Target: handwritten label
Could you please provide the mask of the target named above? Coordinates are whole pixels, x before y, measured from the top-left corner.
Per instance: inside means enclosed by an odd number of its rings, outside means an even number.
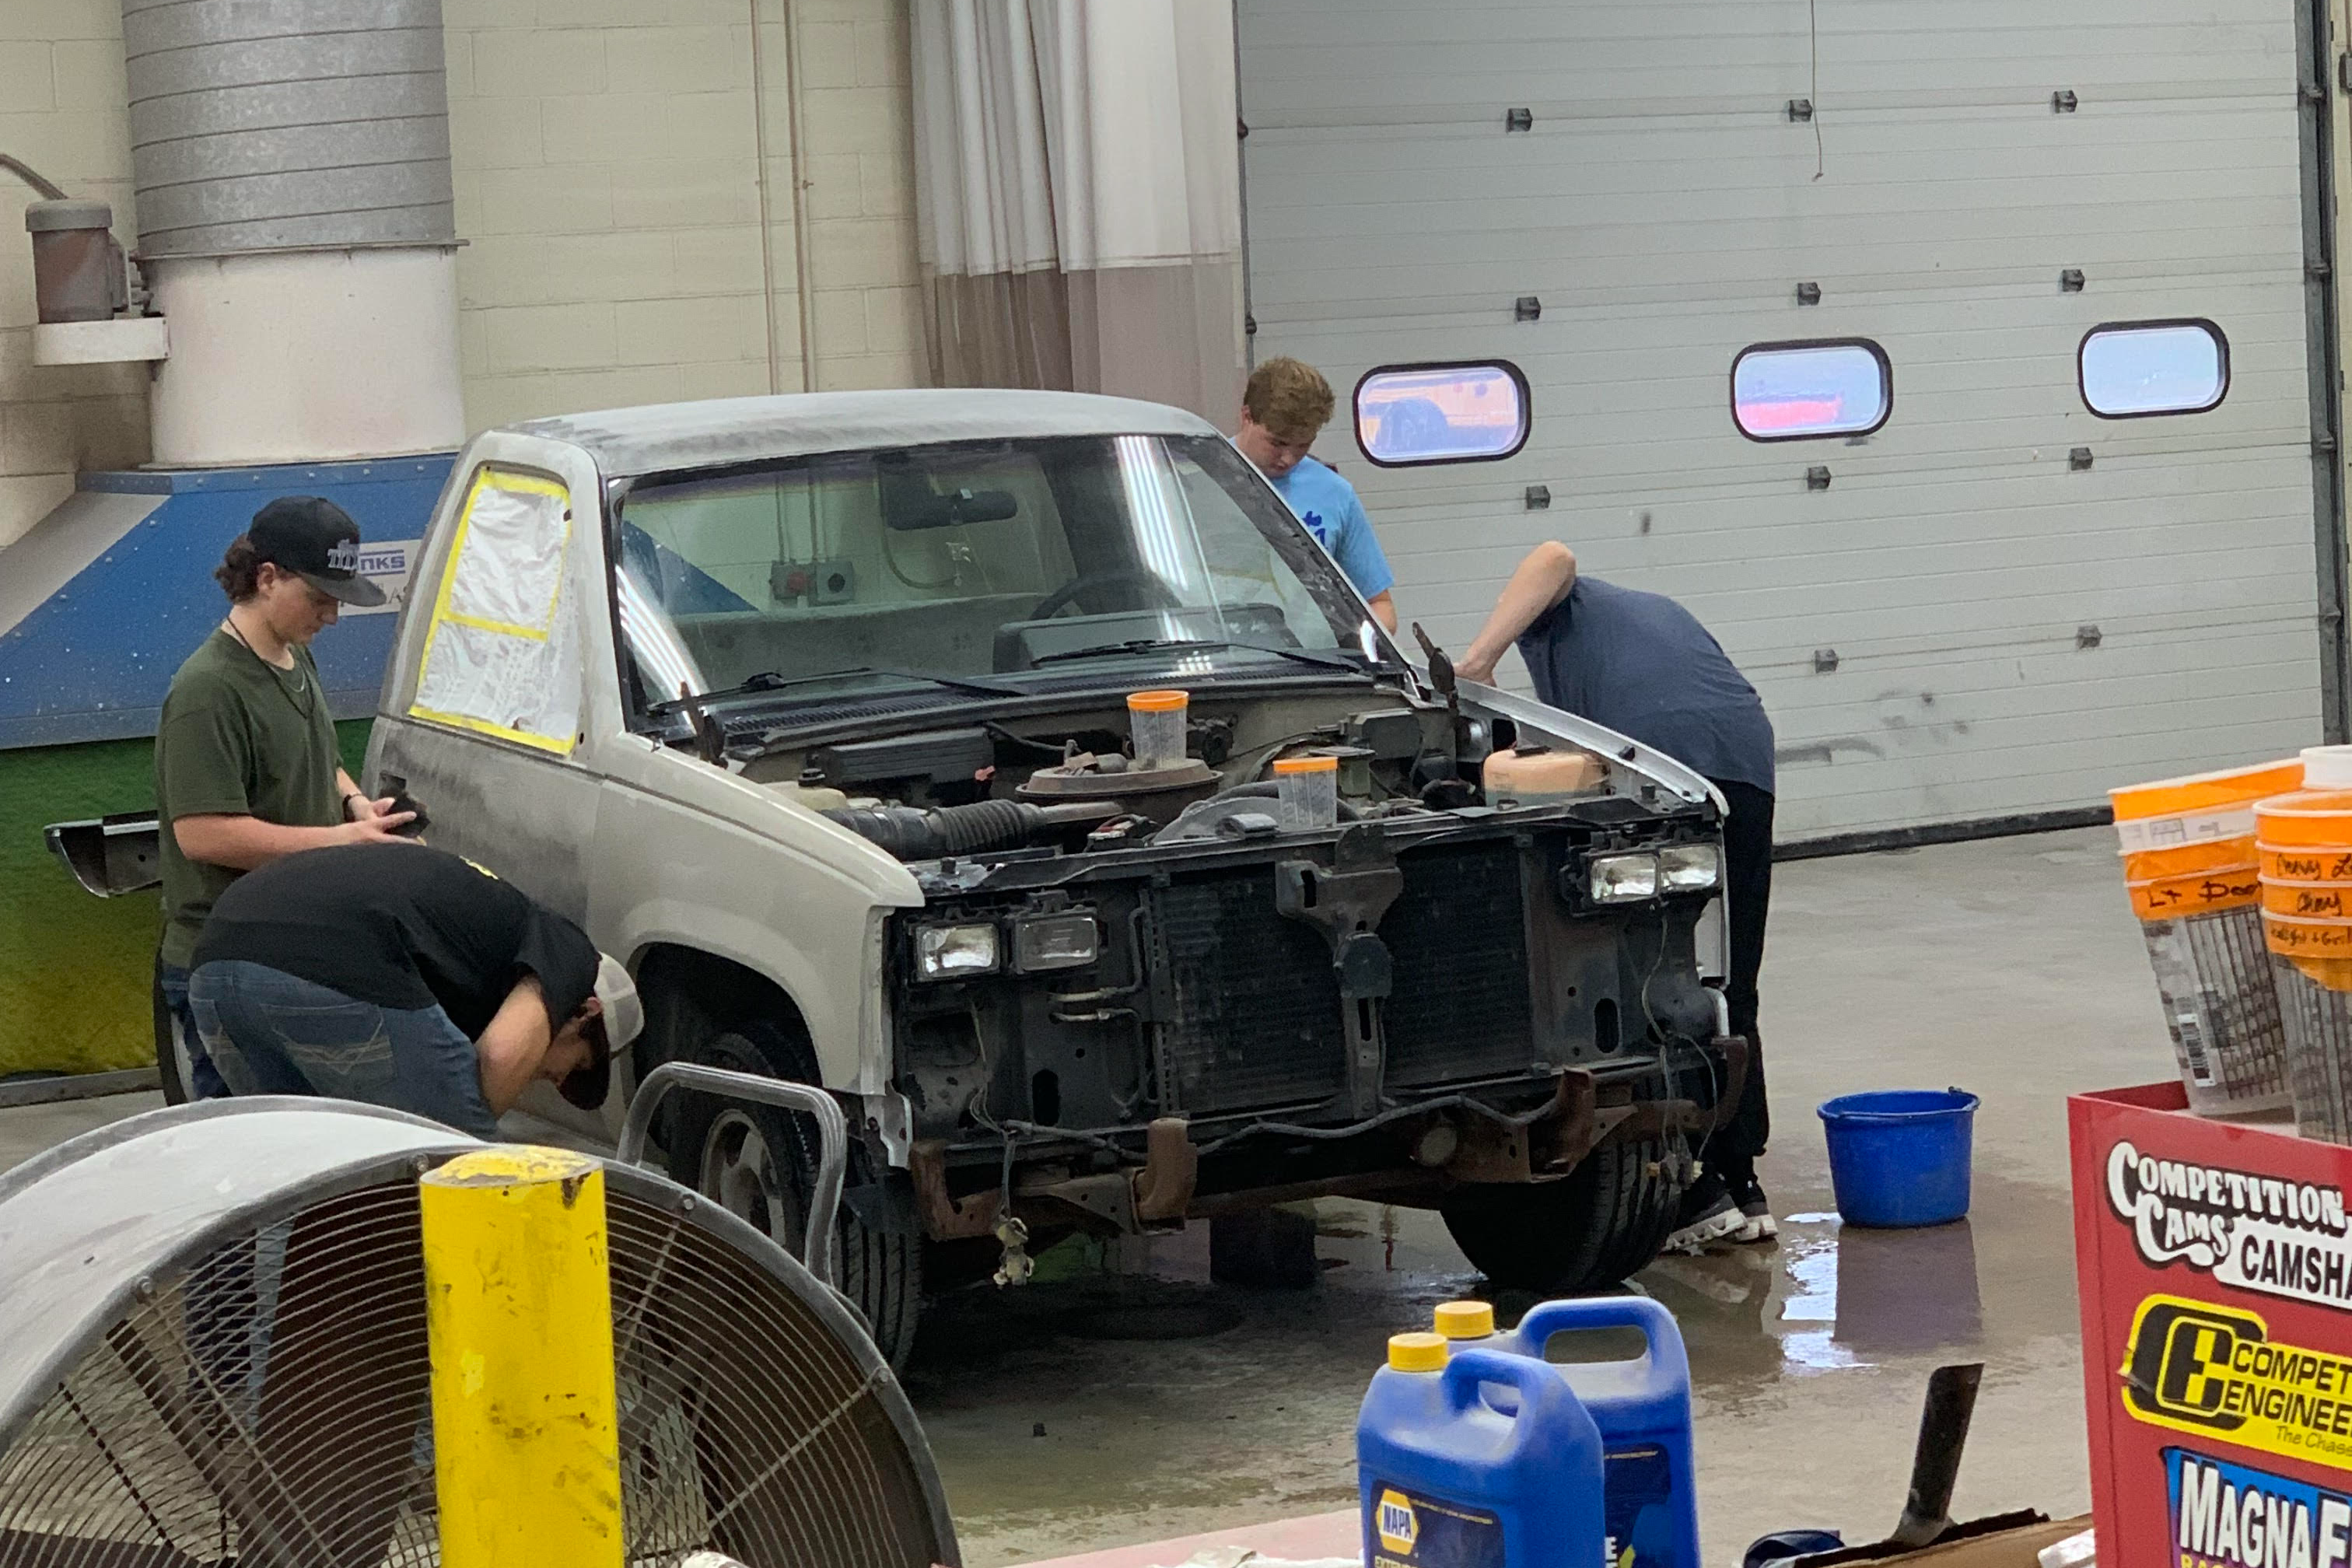
[[[2263,851],[2263,871],[2265,876],[2281,880],[2318,882],[2352,881],[2352,852],[2308,850],[2292,851],[2266,849]]]
[[[2147,818],[2119,819],[2116,824],[2122,853],[2130,854],[2246,837],[2253,833],[2257,822],[2251,804],[2246,804]]]
[[[2315,957],[2352,957],[2352,924],[2292,923],[2277,920],[2264,921],[2266,942],[2271,952],[2291,956]]]
[[[2262,898],[2262,883],[2251,868],[2128,884],[2135,910],[2143,920],[2163,920],[2252,905]]]

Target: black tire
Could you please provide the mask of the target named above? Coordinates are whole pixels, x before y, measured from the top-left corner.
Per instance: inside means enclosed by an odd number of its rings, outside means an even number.
[[[813,1120],[804,1115],[681,1091],[667,1141],[671,1176],[751,1223],[798,1258],[804,1258],[809,1197],[819,1162],[820,1144]],[[922,1307],[921,1241],[916,1234],[875,1230],[858,1219],[845,1203],[837,1216],[835,1240],[842,1292],[864,1316],[877,1346],[895,1370],[902,1366],[912,1347]],[[802,1032],[762,1019],[730,1028],[692,1050],[688,1059],[700,1064],[809,1083],[819,1081],[814,1052]],[[863,1150],[853,1142],[847,1182],[854,1185],[865,1176]]]
[[[1650,1264],[1674,1228],[1683,1192],[1682,1163],[1658,1142],[1613,1143],[1595,1150],[1567,1178],[1549,1184],[1465,1188],[1440,1207],[1449,1231],[1470,1263],[1499,1286],[1573,1293],[1610,1289]]]

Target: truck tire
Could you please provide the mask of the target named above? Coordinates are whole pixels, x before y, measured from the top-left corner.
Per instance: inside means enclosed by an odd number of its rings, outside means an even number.
[[[764,1232],[796,1258],[804,1258],[809,1196],[819,1163],[820,1142],[812,1119],[792,1112],[682,1091],[667,1141],[671,1176]],[[878,1347],[895,1371],[902,1366],[912,1347],[922,1306],[921,1240],[916,1234],[877,1230],[859,1221],[845,1202],[837,1215],[835,1240],[842,1292],[863,1315]],[[771,1021],[758,1020],[726,1030],[689,1053],[696,1063],[808,1083],[819,1081],[814,1053],[803,1034]],[[846,1183],[854,1186],[864,1177],[864,1151],[853,1141]]]
[[[1653,1261],[1672,1231],[1683,1193],[1678,1163],[1659,1142],[1646,1142],[1611,1143],[1595,1150],[1566,1178],[1548,1184],[1477,1186],[1463,1190],[1440,1205],[1447,1228],[1469,1262],[1499,1286],[1572,1294],[1612,1288]]]

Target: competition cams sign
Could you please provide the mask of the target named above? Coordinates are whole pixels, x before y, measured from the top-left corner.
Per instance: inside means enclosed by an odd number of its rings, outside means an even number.
[[[2108,1153],[2105,1186],[2113,1213],[2131,1226],[2139,1255],[2153,1268],[2182,1263],[2237,1289],[2344,1310],[2352,1310],[2352,1230],[2342,1189],[2234,1170],[2144,1155],[2129,1141],[2119,1141]]]

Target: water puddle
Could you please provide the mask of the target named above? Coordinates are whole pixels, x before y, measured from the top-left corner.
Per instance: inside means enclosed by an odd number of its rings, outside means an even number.
[[[1664,1258],[1644,1271],[1637,1283],[1677,1315],[1701,1379],[1733,1385],[1850,1370],[1977,1344],[1984,1333],[1973,1232],[1967,1221],[1921,1230],[1877,1231],[1844,1227],[1834,1213],[1799,1213],[1783,1218],[1778,1248],[1743,1248],[1696,1258]]]

